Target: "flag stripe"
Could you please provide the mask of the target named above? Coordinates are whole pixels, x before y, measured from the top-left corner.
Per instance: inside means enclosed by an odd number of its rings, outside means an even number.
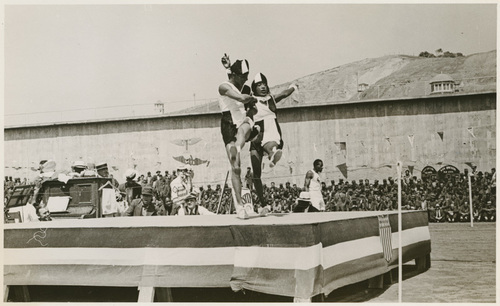
[[[167,247],[171,248],[186,247],[214,248],[232,246],[234,241],[228,228],[223,226],[201,228],[199,227],[167,227],[152,227],[106,228],[48,228],[44,229],[36,228],[14,230],[10,230],[6,232],[4,243],[4,248],[13,248],[40,247],[41,244],[32,238],[37,235],[42,238],[37,239],[45,245],[52,247],[65,248],[79,247],[86,248],[131,248],[150,247],[163,248]],[[110,239],[103,239],[103,237],[110,237]],[[195,216],[183,217],[190,218]]]
[[[332,291],[338,288],[368,279],[387,272],[398,266],[398,250],[393,248],[392,261],[388,264],[380,253],[349,261],[331,267],[324,270],[324,284],[322,293],[328,294]],[[402,251],[403,257],[403,263],[407,262],[415,258],[423,256],[430,253],[430,241],[426,240],[404,246]]]
[[[37,265],[56,264],[67,265],[72,264],[93,265],[177,265],[181,266],[200,265],[225,265],[230,264],[242,267],[252,267],[290,269],[309,269],[321,265],[326,268],[355,259],[383,252],[378,235],[365,238],[341,243],[323,248],[321,243],[310,247],[290,246],[258,247],[260,246],[246,247],[205,248],[103,248],[49,248],[4,249],[4,265]],[[403,247],[417,242],[430,240],[427,226],[407,230],[402,232]],[[393,233],[394,247],[397,250],[397,233]]]
[[[380,240],[382,244],[382,247],[385,260],[388,262],[390,261],[392,257],[392,253],[391,228],[390,224],[389,217],[388,215],[380,215],[382,216],[378,216],[379,226]]]
[[[304,286],[310,290],[312,279],[316,289],[312,295],[322,292],[328,294],[333,290],[349,284],[355,283],[386,272],[392,268],[387,265],[381,254],[375,254],[339,264],[324,270],[319,267],[303,270],[252,268],[234,267],[230,265],[204,266],[133,266],[111,265],[104,266],[98,265],[8,265],[4,266],[4,284],[11,285],[70,285],[93,286],[136,286],[140,285],[162,287],[229,287],[229,281],[233,275],[231,285],[235,288],[243,288],[271,294],[295,294],[295,289],[291,289],[295,284],[295,278],[300,276],[304,281]],[[403,258],[405,262],[430,252],[430,241],[423,241],[403,248]],[[397,266],[397,250],[394,250],[395,263]],[[323,289],[318,289],[319,285],[323,283]]]
[[[297,297],[307,298],[346,282],[360,281],[384,272],[393,267],[397,258],[397,215],[390,212],[388,218],[382,219],[382,236],[379,231],[378,212],[355,213],[290,214],[281,217],[275,216],[245,220],[239,220],[232,216],[155,217],[120,218],[85,220],[58,221],[34,224],[6,224],[4,232],[4,284],[62,285],[152,286],[163,287],[214,287],[233,286],[273,294],[284,294]],[[407,260],[426,255],[430,253],[430,236],[425,212],[404,212],[402,237],[403,259]],[[384,258],[384,248],[387,253],[393,253],[389,263]]]
[[[15,248],[38,247],[42,246],[36,239],[30,239],[38,234],[43,244],[52,247],[98,247],[119,248],[152,247],[162,248],[167,247],[201,247],[205,248],[235,246],[234,237],[239,232],[250,233],[238,240],[240,245],[249,246],[260,245],[264,242],[273,245],[292,245],[311,246],[317,244],[320,235],[324,246],[379,235],[377,219],[372,217],[364,217],[357,219],[333,220],[317,224],[250,224],[240,223],[236,225],[201,227],[197,226],[184,226],[167,224],[163,227],[132,227],[133,223],[127,228],[88,228],[56,227],[44,228],[34,227],[5,230],[4,248]],[[412,227],[404,226],[403,230],[422,225],[422,222],[414,222],[412,218],[405,218],[404,222],[412,223]],[[269,217],[256,219],[285,220],[293,217],[288,215],[281,217]],[[397,218],[392,227],[393,232],[397,231]],[[234,230],[248,227],[245,231]],[[102,239],[103,236],[112,237],[111,239]],[[356,230],[344,230],[347,228],[356,228]],[[418,218],[419,214],[409,214]],[[119,218],[131,220],[133,218]],[[179,219],[171,217],[166,217],[172,219]],[[59,222],[55,222],[51,226],[55,225]],[[300,242],[296,238],[300,236]],[[196,216],[184,217],[191,218]]]

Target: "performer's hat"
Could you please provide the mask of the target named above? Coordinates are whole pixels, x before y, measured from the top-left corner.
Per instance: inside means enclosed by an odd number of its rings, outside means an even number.
[[[144,195],[148,195],[152,196],[153,195],[153,191],[152,187],[143,187],[142,190],[141,194]]]
[[[191,192],[185,199],[185,200],[196,199],[197,199],[197,194],[193,192]]]
[[[108,170],[108,168],[107,163],[103,162],[96,164],[96,170]]]
[[[232,65],[230,69],[232,73],[232,74],[239,75],[243,75],[249,73],[249,65],[247,60],[236,60]]]
[[[52,160],[48,160],[40,166],[40,169],[41,173],[54,172],[56,167],[56,162]]]
[[[39,162],[39,166],[37,170],[41,170],[43,166],[47,161],[48,160],[42,160]]]
[[[310,194],[311,193],[307,192],[304,191],[300,193],[298,200],[305,201],[310,201]]]
[[[87,167],[84,161],[78,160],[74,162],[73,165],[74,168],[81,168],[85,169]]]
[[[136,175],[136,173],[134,169],[127,169],[124,176],[126,177],[124,178],[130,179],[134,179]]]
[[[265,83],[266,85],[268,84],[267,79],[262,73],[257,73],[254,78],[251,85],[252,91],[255,92],[256,87],[258,83]]]

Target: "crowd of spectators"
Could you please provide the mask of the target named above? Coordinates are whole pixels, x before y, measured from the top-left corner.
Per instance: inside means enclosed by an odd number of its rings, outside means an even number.
[[[440,177],[436,175],[423,179],[411,175],[407,169],[402,181],[402,209],[407,210],[428,210],[429,222],[466,222],[470,220],[468,173],[467,169],[462,173]],[[322,191],[326,206],[326,211],[386,211],[397,210],[398,204],[398,190],[397,183],[391,176],[386,179],[371,181],[367,179],[355,181],[350,181],[341,179],[336,182],[332,180],[328,183],[322,182]],[[471,177],[472,189],[473,217],[475,221],[495,221],[496,211],[496,191],[495,168],[489,172],[477,172]],[[223,189],[221,184],[201,186],[195,184],[194,188],[198,195],[198,203],[212,212],[220,214],[227,214],[234,213],[233,199],[230,188],[226,184]],[[171,196],[170,184],[177,175],[175,171],[165,172],[158,171],[154,174],[148,172],[144,175],[139,175],[134,179],[139,185],[152,187],[155,202],[160,214],[169,214],[170,209],[164,209],[173,203],[169,200]],[[291,212],[302,189],[301,186],[287,182],[278,186],[272,181],[269,186],[264,183],[264,196],[266,203],[270,205],[273,212]],[[13,179],[7,176],[4,183],[5,196],[8,197],[14,186],[28,184],[27,180]],[[257,195],[252,191],[253,202],[256,210],[260,205]],[[247,187],[252,190],[251,180],[244,180]]]

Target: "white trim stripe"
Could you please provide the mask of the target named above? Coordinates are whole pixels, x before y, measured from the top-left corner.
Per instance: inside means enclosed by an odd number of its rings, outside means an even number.
[[[430,240],[430,234],[428,226],[423,226],[421,227],[417,227],[405,230],[402,233],[402,246],[404,247],[416,243],[423,241]],[[399,248],[399,241],[398,232],[394,232],[392,235],[392,246],[393,250]]]
[[[353,240],[340,243],[324,248],[323,253],[324,262],[323,263],[323,268],[325,269],[350,261],[376,254],[383,254],[382,244],[379,236],[374,236],[361,239]],[[430,240],[430,236],[428,226],[423,226],[402,231],[403,242],[403,246],[407,246],[418,242]],[[392,248],[393,250],[398,248],[398,233],[392,233]]]
[[[307,270],[318,266],[322,264],[322,244],[321,243],[308,247],[289,248],[265,247],[237,247],[235,251],[234,267],[253,268],[286,269]]]
[[[225,247],[223,248],[124,248],[120,249],[114,248],[39,248],[17,249],[4,249],[4,265],[45,265],[50,264],[69,265],[127,265],[131,266],[148,265],[166,265],[191,266],[232,265],[234,260],[234,247]]]
[[[324,258],[323,267],[326,269],[339,264],[358,259],[383,252],[379,236],[373,236],[366,238],[340,243],[324,248],[323,253],[324,253],[323,258]]]

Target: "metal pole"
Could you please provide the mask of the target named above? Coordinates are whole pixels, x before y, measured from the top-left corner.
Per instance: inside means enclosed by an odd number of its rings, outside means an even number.
[[[398,247],[398,299],[399,303],[402,303],[402,265],[402,215],[401,211],[402,207],[402,201],[401,197],[402,189],[401,179],[402,171],[402,162],[398,160],[397,164],[398,186],[398,241],[399,239]]]
[[[471,227],[473,227],[473,213],[472,196],[471,179],[471,175],[469,172],[468,177],[468,181],[469,193],[470,211],[470,217]]]
[[[222,198],[224,192],[224,188],[226,184],[228,178],[229,172],[228,170],[226,176],[226,177],[223,185],[221,189],[222,191],[220,196],[218,205],[216,213],[217,215],[221,204]]]

